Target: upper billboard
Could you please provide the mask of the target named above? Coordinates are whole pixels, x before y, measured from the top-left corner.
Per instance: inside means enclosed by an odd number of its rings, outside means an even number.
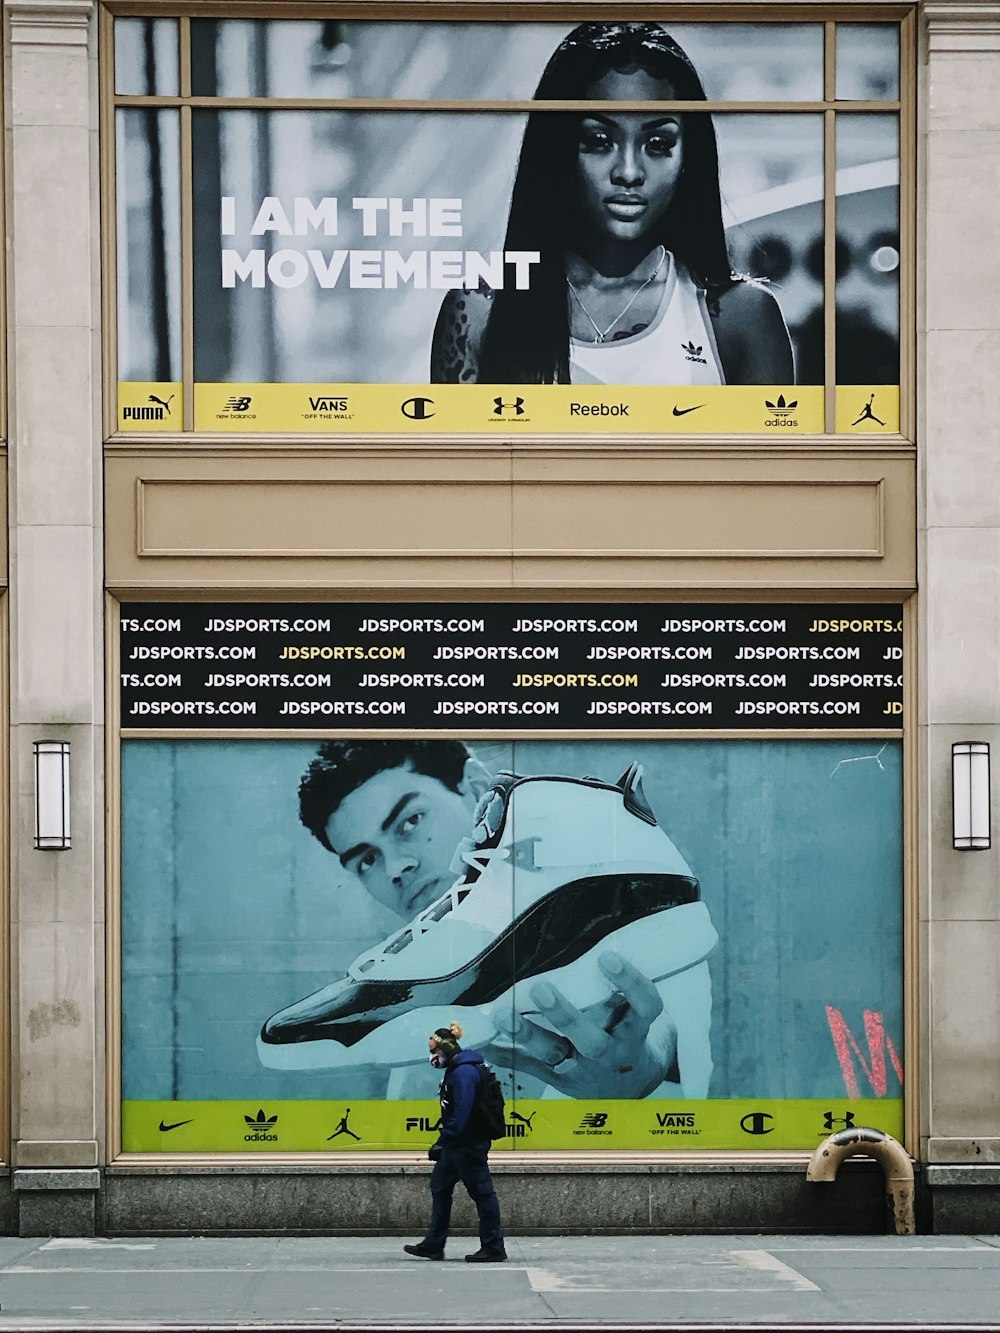
[[[189,81],[197,100],[182,128],[174,86],[178,50],[162,20],[129,20],[116,26],[120,429],[274,433],[729,434],[895,433],[899,428],[899,50],[895,25],[757,24],[586,23],[582,25],[197,21],[191,25]],[[185,190],[192,200],[191,226],[178,225]],[[180,335],[187,303],[193,336],[187,349]],[[824,84],[824,60],[836,62],[836,80]],[[835,200],[836,236],[824,231]]]

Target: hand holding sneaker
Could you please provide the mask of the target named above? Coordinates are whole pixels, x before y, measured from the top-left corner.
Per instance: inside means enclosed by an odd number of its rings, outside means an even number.
[[[514,1011],[497,1006],[493,1018],[509,1040],[496,1039],[489,1052],[497,1062],[534,1075],[566,1096],[642,1098],[663,1082],[676,1060],[676,1030],[654,983],[613,950],[603,952],[596,962],[615,989],[616,1003],[576,1008],[549,982],[538,982],[529,991],[541,1017],[554,1031],[545,1029]],[[658,1042],[650,1033],[654,1022],[660,1030]]]

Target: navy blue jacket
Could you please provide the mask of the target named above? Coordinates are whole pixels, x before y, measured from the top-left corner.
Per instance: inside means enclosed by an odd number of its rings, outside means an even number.
[[[453,1056],[446,1069],[440,1089],[441,1113],[441,1128],[438,1141],[441,1147],[460,1147],[489,1140],[481,1131],[470,1132],[469,1119],[478,1099],[481,1081],[480,1072],[484,1059],[481,1053],[473,1049],[462,1049]]]

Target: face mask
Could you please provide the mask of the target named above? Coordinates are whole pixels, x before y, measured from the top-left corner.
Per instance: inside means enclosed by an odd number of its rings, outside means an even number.
[[[447,1056],[439,1049],[429,1054],[429,1061],[434,1068],[441,1069],[447,1066],[448,1060]]]

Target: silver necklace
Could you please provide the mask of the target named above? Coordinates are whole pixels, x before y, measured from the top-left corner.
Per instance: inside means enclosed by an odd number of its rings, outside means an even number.
[[[665,247],[661,244],[659,248],[660,256],[653,270],[636,290],[616,318],[602,331],[587,309],[572,281],[567,276],[566,281],[581,310],[595,331],[594,344],[602,344],[607,340],[607,336],[623,318],[644,290],[657,276],[666,258]]]

